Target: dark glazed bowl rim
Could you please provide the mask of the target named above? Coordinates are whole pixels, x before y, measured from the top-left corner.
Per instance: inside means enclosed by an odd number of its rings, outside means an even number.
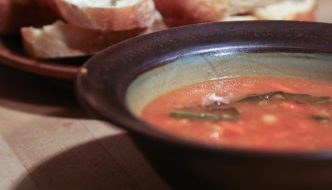
[[[90,113],[98,118],[112,123],[127,130],[131,133],[149,138],[175,149],[184,149],[205,154],[232,155],[246,157],[255,157],[291,159],[332,159],[331,151],[305,152],[278,152],[244,149],[202,144],[177,137],[152,129],[146,124],[133,116],[126,107],[125,97],[128,86],[139,74],[151,69],[168,63],[180,56],[195,54],[212,51],[216,48],[223,53],[248,52],[287,52],[310,53],[332,53],[332,24],[289,21],[252,21],[246,22],[208,23],[175,28],[132,39],[106,49],[86,62],[82,68],[76,81],[76,89],[78,98],[83,108]]]

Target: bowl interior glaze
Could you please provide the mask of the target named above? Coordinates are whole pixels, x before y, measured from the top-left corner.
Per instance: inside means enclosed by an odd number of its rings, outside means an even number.
[[[154,99],[161,95],[181,87],[209,80],[246,76],[281,76],[300,77],[308,79],[312,79],[328,81],[332,81],[332,63],[332,55],[326,54],[285,53],[278,52],[268,53],[229,53],[231,54],[210,51],[208,54],[203,53],[198,55],[192,55],[180,57],[169,63],[146,72],[138,76],[130,85],[127,91],[126,100],[128,108],[138,117],[145,106]]]

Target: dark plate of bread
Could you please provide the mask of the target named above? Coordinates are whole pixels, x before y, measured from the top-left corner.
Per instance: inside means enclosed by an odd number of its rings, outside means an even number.
[[[134,37],[158,31],[172,27],[207,22],[215,22],[247,20],[297,20],[314,21],[317,4],[316,0],[250,0],[244,1],[238,0],[113,0],[2,0],[0,4],[0,63],[35,74],[61,79],[74,80],[81,66],[89,57],[110,46]]]

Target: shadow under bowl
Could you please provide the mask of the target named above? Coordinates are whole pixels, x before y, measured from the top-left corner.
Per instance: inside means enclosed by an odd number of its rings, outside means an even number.
[[[160,95],[177,88],[195,83],[213,79],[242,76],[292,76],[332,81],[332,24],[274,21],[256,21],[248,22],[210,23],[176,28],[136,38],[109,48],[91,59],[85,64],[77,80],[77,91],[78,97],[83,107],[94,116],[113,123],[127,130],[149,160],[165,179],[176,189],[311,189],[315,188],[328,189],[332,186],[332,152],[327,151],[302,153],[258,151],[238,149],[221,146],[207,145],[173,136],[150,127],[139,118],[140,113],[146,104]]]

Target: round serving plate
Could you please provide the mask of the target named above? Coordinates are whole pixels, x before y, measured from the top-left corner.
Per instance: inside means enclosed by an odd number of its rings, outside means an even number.
[[[81,65],[87,60],[87,57],[79,58],[60,59],[44,60],[35,59],[25,54],[22,45],[21,37],[16,35],[11,35],[9,36],[0,36],[0,63],[17,69],[38,75],[43,76],[49,77],[57,79],[74,80],[76,77]]]

